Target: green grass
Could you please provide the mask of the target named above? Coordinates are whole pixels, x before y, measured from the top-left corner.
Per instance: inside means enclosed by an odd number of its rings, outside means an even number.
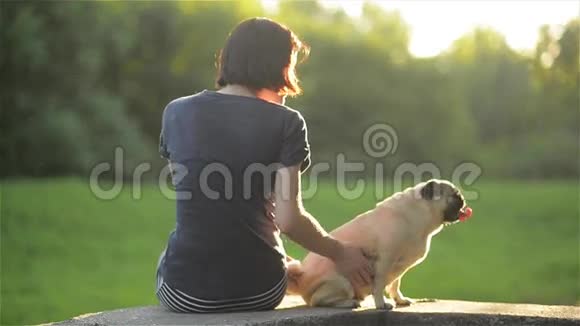
[[[110,201],[97,200],[91,193],[84,179],[50,179],[46,180],[5,180],[2,185],[1,220],[1,324],[38,323],[65,319],[79,314],[123,307],[157,303],[153,294],[155,263],[173,225],[174,203],[164,198],[152,184],[144,188],[141,200],[131,200],[131,187],[127,185],[120,197]],[[579,275],[578,220],[578,185],[572,182],[482,183],[476,185],[481,197],[470,203],[474,210],[474,217],[467,223],[451,226],[435,237],[429,257],[403,280],[402,290],[407,296],[553,304],[578,304]],[[318,194],[306,203],[307,209],[329,229],[339,225],[353,216],[374,206],[374,195],[369,191],[362,198],[350,201],[341,199],[329,182],[320,186]],[[288,253],[299,258],[305,253],[294,244],[287,242]]]

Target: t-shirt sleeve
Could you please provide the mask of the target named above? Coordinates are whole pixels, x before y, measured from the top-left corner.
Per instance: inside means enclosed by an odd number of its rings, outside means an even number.
[[[310,166],[310,147],[308,141],[307,129],[305,121],[299,112],[293,112],[285,123],[283,144],[281,152],[280,163],[285,166],[292,166],[300,164],[300,170],[303,172]]]

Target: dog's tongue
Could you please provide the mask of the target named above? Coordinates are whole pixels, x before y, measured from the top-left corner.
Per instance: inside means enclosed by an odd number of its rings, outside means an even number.
[[[466,221],[468,219],[472,216],[472,209],[469,207],[467,207],[460,212],[459,220],[462,222]]]

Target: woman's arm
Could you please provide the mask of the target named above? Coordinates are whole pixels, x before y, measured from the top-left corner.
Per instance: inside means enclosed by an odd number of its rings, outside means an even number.
[[[306,211],[302,204],[300,178],[300,165],[282,168],[277,171],[275,185],[275,220],[281,231],[294,241],[308,250],[329,258],[334,261],[339,272],[349,278],[352,283],[358,286],[363,286],[371,283],[372,271],[368,261],[361,249],[344,244],[333,238],[325,231],[315,218]]]

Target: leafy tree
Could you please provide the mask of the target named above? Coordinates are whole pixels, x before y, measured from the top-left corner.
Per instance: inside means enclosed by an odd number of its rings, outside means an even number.
[[[312,46],[310,58],[298,68],[306,94],[290,100],[288,104],[302,111],[308,122],[314,160],[334,160],[337,153],[346,153],[349,160],[375,161],[361,147],[363,132],[374,123],[388,123],[396,129],[399,143],[397,152],[381,160],[392,170],[398,162],[435,162],[446,171],[465,160],[478,161],[488,176],[531,177],[572,177],[578,174],[578,143],[579,19],[567,23],[559,34],[550,27],[541,27],[536,52],[531,56],[510,49],[502,35],[490,29],[478,28],[461,37],[444,53],[434,58],[414,59],[409,52],[409,27],[398,13],[383,10],[380,6],[364,4],[361,18],[351,18],[341,10],[325,8],[316,1],[280,1],[278,12],[271,17],[288,25]],[[230,2],[2,2],[0,37],[4,51],[0,51],[2,75],[0,131],[0,171],[2,176],[85,174],[98,162],[111,160],[116,146],[124,147],[127,171],[140,162],[153,162],[157,169],[163,163],[156,151],[162,110],[170,100],[214,86],[216,55],[231,29],[244,18],[266,15],[259,0]]]

